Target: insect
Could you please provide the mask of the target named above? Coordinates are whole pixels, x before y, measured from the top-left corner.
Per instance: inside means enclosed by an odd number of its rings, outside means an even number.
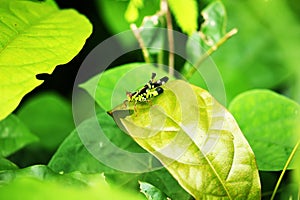
[[[130,102],[136,102],[134,103],[140,102],[144,102],[149,101],[149,98],[157,96],[162,93],[163,93],[163,89],[160,86],[164,84],[168,81],[169,78],[166,76],[156,81],[153,79],[156,77],[156,73],[152,73],[151,79],[140,89],[138,91],[134,92],[133,93],[129,92],[126,93],[127,97],[127,100]]]

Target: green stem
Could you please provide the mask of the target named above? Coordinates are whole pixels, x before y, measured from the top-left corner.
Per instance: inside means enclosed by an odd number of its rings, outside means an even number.
[[[192,78],[191,77],[197,70],[204,61],[214,52],[226,41],[230,38],[237,33],[237,29],[234,28],[226,34],[214,45],[209,49],[207,51],[204,55],[199,58],[194,66],[189,70],[185,76],[186,79]]]
[[[300,141],[298,141],[292,151],[287,161],[279,178],[273,192],[271,197],[270,200],[273,200],[274,199],[280,184],[286,171],[288,166],[292,160],[292,159],[294,156],[297,150],[300,143]]]
[[[161,10],[165,12],[166,13],[167,29],[168,40],[169,50],[169,60],[168,64],[169,68],[169,75],[172,76],[174,75],[174,41],[173,30],[171,14],[169,8],[167,0],[162,0],[161,3]]]
[[[135,24],[131,24],[130,27],[134,34],[134,35],[136,38],[142,50],[143,56],[146,63],[151,63],[151,60],[150,55],[146,47],[145,48],[145,44],[140,34],[140,31]]]

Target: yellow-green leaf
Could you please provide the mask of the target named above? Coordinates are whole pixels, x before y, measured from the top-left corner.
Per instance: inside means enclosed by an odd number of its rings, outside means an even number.
[[[198,12],[197,1],[195,0],[168,0],[169,5],[171,10],[175,17],[176,21],[183,32],[188,33],[186,34],[190,35],[195,31],[196,31],[198,27],[197,22],[198,16]]]
[[[175,80],[163,85],[164,92],[156,97],[149,99],[152,102],[138,103],[128,103],[127,109],[134,111],[131,115],[122,118],[118,116],[116,111],[124,109],[124,105],[115,108],[112,112],[116,122],[121,124],[139,145],[157,157],[185,190],[198,199],[260,199],[260,182],[254,154],[232,115],[206,91],[198,87],[192,85],[180,80]]]
[[[36,79],[36,75],[42,73],[53,73],[55,66],[67,63],[80,51],[84,44],[86,39],[91,33],[92,27],[87,19],[76,11],[71,9],[61,10],[47,2],[40,2],[12,0],[2,0],[0,4],[0,92],[1,96],[0,101],[0,120],[4,118],[9,114],[17,107],[23,96],[42,83],[43,81]]]

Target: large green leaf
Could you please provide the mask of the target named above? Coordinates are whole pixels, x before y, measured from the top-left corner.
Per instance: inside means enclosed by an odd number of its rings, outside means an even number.
[[[198,25],[198,8],[197,1],[195,0],[168,0],[169,6],[171,10],[175,17],[177,23],[184,33],[186,33],[190,35],[194,32],[197,31]]]
[[[23,106],[19,109],[17,114],[18,116],[36,136],[38,136],[40,140],[40,144],[42,147],[52,151],[56,149],[63,140],[74,128],[74,123],[73,121],[71,104],[64,99],[58,95],[54,93],[42,93],[32,98],[25,102]]]
[[[95,158],[87,149],[83,143],[77,131],[73,131],[62,144],[49,163],[48,167],[57,172],[63,172],[67,173],[75,171],[79,171],[83,173],[104,173],[106,180],[120,186],[125,186],[128,188],[136,189],[138,186],[138,180],[145,181],[155,186],[175,200],[188,200],[190,196],[185,192],[165,169],[162,169],[152,172],[137,174],[139,173],[128,173],[120,171],[105,165]],[[105,113],[100,113],[97,118],[102,121],[101,126],[108,138],[119,148],[133,152],[144,152],[129,136],[125,134],[119,129],[111,118]],[[86,135],[93,133],[90,127],[93,127],[92,119],[88,119],[80,125],[77,129],[83,131],[82,133]],[[111,152],[111,154],[106,154],[106,159],[114,162],[118,165],[124,165],[125,162],[117,159],[117,152]],[[134,165],[139,165],[138,161],[126,156],[126,159]],[[100,150],[98,138],[94,134],[95,148]],[[102,150],[103,151],[98,153],[103,153],[106,151]]]
[[[28,128],[19,120],[19,118],[14,115],[11,114],[6,118],[4,120],[0,121],[0,156],[4,156],[5,157],[10,155],[28,144],[34,142],[38,141],[38,138],[30,132]]]
[[[95,76],[86,82],[79,86],[84,89],[94,98],[98,105],[107,111],[114,107],[126,99],[126,90],[131,92],[143,86],[148,82],[151,77],[152,72],[156,72],[159,78],[168,74],[162,70],[155,67],[151,64],[141,63],[133,63],[129,64],[126,64],[106,71],[100,74]]]
[[[239,128],[233,116],[210,95],[207,91],[179,80],[168,82],[163,86],[164,93],[155,98],[151,99],[151,103],[139,103],[136,105],[129,103],[126,109],[123,104],[115,108],[112,112],[116,122],[121,121],[121,125],[125,127],[129,134],[137,143],[157,157],[180,184],[185,189],[197,199],[204,199],[208,198],[221,199],[260,199],[260,181],[254,155],[250,147]],[[118,116],[119,111],[124,110],[135,110],[134,114],[124,117]]]
[[[32,199],[34,190],[34,199],[62,199],[60,200],[69,199],[119,199],[143,199],[135,194],[129,193],[116,188],[109,187],[105,182],[103,174],[92,174],[88,175],[77,172],[66,174],[61,174],[55,173],[46,166],[38,165],[23,169],[3,171],[0,172],[0,180],[3,185],[0,188],[0,199],[18,199],[22,196],[22,199]],[[17,191],[19,192],[12,192]]]
[[[229,109],[236,119],[254,151],[256,157],[259,170],[268,170],[266,171],[282,170],[296,143],[296,134],[298,134],[297,126],[300,118],[300,106],[295,102],[285,97],[268,90],[252,90],[238,95],[230,104]],[[295,168],[295,165],[290,165],[289,169]]]
[[[64,10],[60,10],[56,7],[48,3],[27,1],[11,0],[2,0],[0,3],[0,30],[1,34],[0,39],[0,91],[1,95],[0,104],[0,120],[4,118],[14,110],[18,105],[23,96],[42,83],[43,81],[36,79],[36,75],[42,73],[53,73],[55,66],[67,63],[78,53],[84,44],[86,39],[91,33],[92,27],[88,20],[73,9]]]

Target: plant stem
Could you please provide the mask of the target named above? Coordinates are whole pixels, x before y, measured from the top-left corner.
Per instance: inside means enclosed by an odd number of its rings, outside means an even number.
[[[234,28],[226,34],[214,45],[209,49],[208,49],[204,55],[199,58],[194,66],[194,67],[191,68],[185,76],[188,79],[192,76],[204,61],[214,52],[226,41],[230,38],[237,33],[237,29],[235,28]]]
[[[169,63],[168,61],[169,69],[169,75],[172,76],[174,75],[174,43],[173,30],[171,14],[168,5],[167,0],[162,0],[161,3],[161,9],[163,12],[164,10],[166,14],[167,28],[168,41],[169,49]]]
[[[135,24],[131,24],[130,27],[134,34],[134,35],[136,38],[142,50],[143,56],[146,63],[151,63],[151,60],[150,55],[146,47],[145,48],[145,44],[140,34],[140,31]]]
[[[279,178],[277,182],[271,197],[270,200],[273,200],[275,197],[277,191],[284,175],[286,171],[288,166],[292,160],[292,159],[294,156],[299,146],[300,142],[300,141],[298,141],[292,151],[287,161]]]

